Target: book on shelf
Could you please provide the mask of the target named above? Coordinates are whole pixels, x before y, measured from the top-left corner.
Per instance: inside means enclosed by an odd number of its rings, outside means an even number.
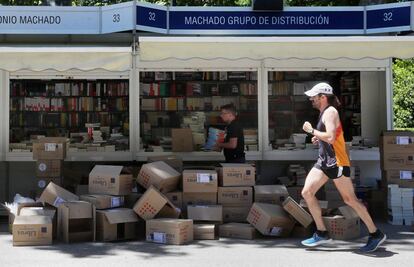
[[[271,83],[269,85],[269,95],[278,96],[288,95],[292,95],[293,91],[293,86],[292,82],[286,81],[281,81],[283,82]]]
[[[70,96],[71,91],[70,88],[71,87],[70,83],[55,83],[54,86],[54,96]]]
[[[223,105],[229,104],[233,104],[236,108],[236,110],[238,110],[240,106],[239,103],[239,98],[237,97],[227,97],[217,96],[213,96],[212,99],[212,104],[213,110],[219,111]]]

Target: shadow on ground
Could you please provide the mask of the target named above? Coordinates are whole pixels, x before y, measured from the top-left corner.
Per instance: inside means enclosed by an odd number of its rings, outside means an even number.
[[[255,249],[259,248],[270,249],[284,248],[305,250],[310,252],[315,251],[321,251],[331,253],[342,253],[347,252],[360,255],[364,257],[381,258],[388,258],[400,253],[398,253],[387,248],[386,244],[393,244],[398,245],[398,250],[402,250],[412,251],[414,243],[414,234],[411,227],[394,226],[383,223],[378,225],[387,234],[388,239],[384,246],[373,253],[367,254],[358,254],[358,248],[366,243],[366,237],[350,241],[342,241],[336,240],[327,246],[310,249],[305,248],[300,245],[300,239],[294,238],[263,238],[252,240],[244,240],[223,238],[219,240],[195,241],[187,246],[191,246],[196,249],[204,249],[214,247],[219,247],[224,250],[237,248],[239,246],[250,246]],[[41,251],[63,253],[71,256],[75,258],[100,258],[103,256],[117,255],[120,251],[134,253],[138,258],[152,259],[160,257],[180,257],[185,256],[191,253],[191,249],[185,249],[181,246],[166,245],[150,243],[143,240],[138,241],[101,243],[77,243],[67,244],[59,242],[55,242],[52,246],[39,246],[31,248]],[[12,237],[7,232],[7,226],[2,224],[1,229],[0,238],[6,241],[7,245],[12,246]],[[361,231],[363,237],[365,231]],[[21,247],[16,247],[12,249],[18,249]]]

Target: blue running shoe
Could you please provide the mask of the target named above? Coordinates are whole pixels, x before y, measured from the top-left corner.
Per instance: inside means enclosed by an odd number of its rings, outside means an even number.
[[[387,238],[385,234],[380,231],[379,232],[376,236],[369,235],[368,241],[367,244],[359,249],[360,252],[365,253],[373,252],[378,249],[378,248],[386,239]]]
[[[317,234],[319,233],[315,232],[311,238],[307,239],[302,241],[301,244],[308,247],[315,247],[319,245],[325,244],[331,242],[332,240],[329,236],[323,237]]]

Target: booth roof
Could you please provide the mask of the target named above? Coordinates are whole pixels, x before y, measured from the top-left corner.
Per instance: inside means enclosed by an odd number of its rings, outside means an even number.
[[[0,69],[8,71],[27,70],[36,71],[51,70],[64,71],[74,69],[86,71],[99,69],[111,71],[126,71],[131,69],[132,61],[132,47],[104,47],[82,46],[48,46],[0,46]]]
[[[199,59],[203,60],[226,59],[234,60],[243,59],[257,60],[270,59],[339,59],[343,58],[356,60],[369,58],[376,59],[399,58],[409,58],[414,57],[414,36],[386,36],[382,37],[374,36],[352,36],[348,37],[140,37],[139,42],[140,46],[139,55],[141,61],[153,62],[174,59],[180,60]]]

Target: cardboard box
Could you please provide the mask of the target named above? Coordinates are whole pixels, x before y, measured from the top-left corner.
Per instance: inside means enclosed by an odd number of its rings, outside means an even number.
[[[33,159],[37,160],[42,159],[59,160],[63,160],[66,156],[66,152],[67,138],[63,137],[46,137],[37,140],[33,142]]]
[[[308,227],[313,221],[313,220],[312,216],[297,203],[293,198],[289,197],[283,202],[283,208],[304,227]]]
[[[152,242],[157,243],[178,245],[190,243],[193,239],[194,234],[193,227],[193,221],[186,219],[153,219],[146,221],[146,240]]]
[[[209,192],[217,192],[218,188],[218,176],[216,171],[212,170],[183,170],[183,192],[187,193],[189,192],[193,192],[197,193],[202,192],[204,193]]]
[[[251,206],[253,202],[253,192],[252,187],[219,187],[218,190],[218,204],[221,204],[227,206],[232,206],[230,205],[239,206]]]
[[[223,220],[223,209],[221,205],[208,205],[202,206],[192,205],[188,205],[187,208],[187,217],[195,221],[209,221],[222,222]]]
[[[179,184],[182,175],[166,163],[162,161],[158,161],[154,162],[142,165],[142,166],[138,175],[137,182],[145,188],[147,188],[152,185],[160,191],[160,192],[165,193],[170,192],[176,190]]]
[[[328,231],[330,235],[334,239],[343,240],[354,239],[360,237],[360,218],[353,209],[347,206],[343,206],[339,208],[342,215],[328,216],[323,217],[323,220]]]
[[[181,209],[183,209],[183,193],[178,191],[174,191],[176,192],[170,192],[165,194],[166,197],[177,207]]]
[[[128,195],[124,196],[124,205],[127,209],[128,208],[132,209],[136,203],[142,196],[144,194],[134,192]]]
[[[50,182],[45,189],[41,195],[39,199],[39,201],[46,203],[55,207],[58,208],[60,204],[64,203],[68,201],[74,201],[79,200],[78,196],[51,182]]]
[[[182,158],[176,155],[169,155],[167,156],[151,156],[147,158],[147,162],[149,163],[158,161],[162,161],[164,162],[173,168],[178,172],[181,173],[183,170],[183,162]]]
[[[122,208],[117,208],[119,209],[101,210],[96,211],[96,237],[97,241],[113,241],[122,240],[135,239],[137,235],[137,226],[138,218],[132,209]]]
[[[251,206],[251,205],[247,206],[223,206],[223,220],[225,223],[230,222],[238,222],[243,223],[247,222],[247,217],[249,213]]]
[[[255,238],[256,234],[256,230],[255,229],[252,225],[243,223],[228,223],[219,226],[219,236],[222,237],[234,238],[243,239],[247,239],[251,240]]]
[[[383,177],[385,180],[387,184],[397,184],[402,187],[413,188],[414,188],[414,171],[406,170],[388,170],[383,172],[382,173]]]
[[[61,160],[52,160],[39,159],[36,163],[36,176],[41,178],[54,177],[61,177],[62,175],[62,169],[63,161]]]
[[[397,153],[393,152],[384,152],[386,153],[381,153],[381,169],[386,170],[405,170],[409,171],[409,170],[413,171],[414,169],[414,152]]]
[[[121,207],[124,205],[124,197],[122,196],[99,195],[98,195],[81,195],[79,199],[90,203],[94,205],[96,209],[107,209]]]
[[[254,202],[261,203],[275,204],[282,205],[282,204],[286,199],[289,195],[286,186],[282,185],[257,185],[259,186],[254,186]]]
[[[126,173],[124,168],[121,166],[99,165],[95,165],[89,175],[89,194],[97,194],[120,195],[127,195],[132,192],[133,182],[133,178],[132,174]]]
[[[414,132],[408,131],[385,131],[381,133],[380,144],[381,151],[383,151],[387,153],[392,152],[402,153],[414,151]]]
[[[214,224],[193,224],[194,234],[194,240],[213,240],[218,239],[218,226]]]
[[[66,202],[61,204],[58,208],[58,235],[59,239],[67,243],[78,242],[86,242],[95,241],[96,220],[95,213],[96,215],[96,210],[92,204],[87,202],[81,201],[74,201],[72,202]]]
[[[180,214],[180,209],[175,207],[167,198],[158,191],[155,187],[151,186],[137,202],[134,206],[133,209],[137,215],[141,217],[142,219],[147,220],[155,218],[156,216],[160,218],[178,218]]]
[[[175,129],[171,129],[172,143],[172,151],[175,152],[189,152],[193,151],[193,139],[192,130],[189,128],[179,128]]]
[[[258,231],[264,235],[269,236],[288,237],[294,226],[294,222],[290,218],[286,212],[280,206],[266,203],[254,203],[248,215],[247,220],[250,224],[254,226]]]
[[[54,183],[55,185],[62,186],[62,178],[60,177],[56,178],[36,178],[36,186],[34,190],[32,191],[31,189],[31,193],[35,192],[34,193],[35,198],[39,198],[49,183]]]
[[[52,245],[52,218],[48,216],[16,216],[13,225],[13,246],[20,246],[43,245]]]
[[[186,209],[188,205],[216,205],[217,203],[217,193],[214,192],[210,193],[188,193],[184,192],[183,195],[183,209]]]
[[[225,163],[221,163],[221,167],[219,169],[219,186],[255,186],[255,167],[249,164],[243,164]]]
[[[53,239],[57,239],[57,212],[55,208],[51,207],[24,207],[20,206],[18,209],[18,216],[48,216],[51,218],[52,222],[52,235]],[[41,204],[39,203],[32,203],[35,204]]]

